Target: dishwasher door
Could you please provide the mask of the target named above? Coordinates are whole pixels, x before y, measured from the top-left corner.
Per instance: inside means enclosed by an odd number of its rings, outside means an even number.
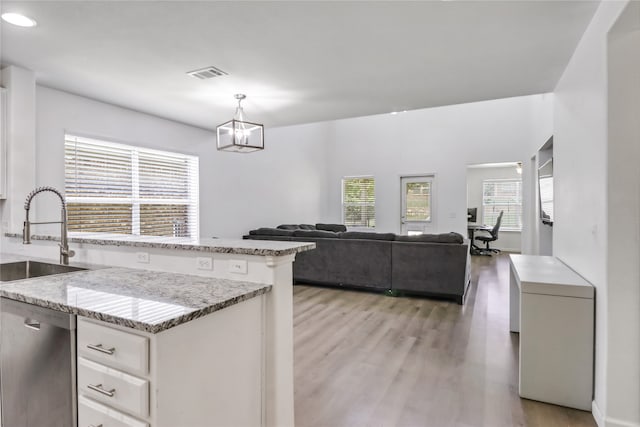
[[[2,427],[77,427],[76,378],[76,316],[36,306],[2,298],[0,302],[0,370]]]

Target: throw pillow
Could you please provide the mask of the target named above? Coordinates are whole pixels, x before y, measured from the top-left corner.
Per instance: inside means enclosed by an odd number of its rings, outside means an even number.
[[[295,230],[300,229],[300,226],[297,224],[282,224],[277,226],[278,229],[291,230]]]
[[[294,232],[293,230],[280,229],[274,228],[261,228],[252,230],[248,233],[251,235],[274,236],[292,236]]]
[[[346,232],[347,230],[346,226],[342,224],[328,224],[318,223],[315,225],[317,230],[331,231],[334,232]]]

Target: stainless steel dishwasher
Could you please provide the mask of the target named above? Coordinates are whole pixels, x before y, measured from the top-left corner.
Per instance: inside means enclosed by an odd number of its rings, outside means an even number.
[[[77,427],[76,378],[76,317],[72,315],[0,297],[0,370],[2,427]]]

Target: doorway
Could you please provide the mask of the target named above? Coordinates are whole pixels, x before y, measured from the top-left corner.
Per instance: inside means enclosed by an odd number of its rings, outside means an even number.
[[[491,248],[511,252],[521,252],[521,239],[523,220],[523,213],[522,162],[505,162],[500,163],[473,164],[467,166],[467,200],[468,238],[474,238],[480,236],[497,238],[489,243]],[[500,216],[500,224],[495,235],[489,233],[498,222]],[[482,243],[474,240],[474,244]]]

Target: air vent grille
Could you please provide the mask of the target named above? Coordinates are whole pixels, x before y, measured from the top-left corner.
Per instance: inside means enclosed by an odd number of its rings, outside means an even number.
[[[197,78],[203,80],[221,76],[228,75],[229,74],[213,66],[208,67],[188,72],[186,73],[189,75]]]

